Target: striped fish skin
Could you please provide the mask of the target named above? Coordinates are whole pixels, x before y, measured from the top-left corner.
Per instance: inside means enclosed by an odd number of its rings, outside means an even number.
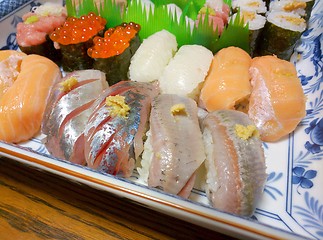
[[[130,177],[135,166],[136,161],[143,150],[143,137],[147,127],[152,99],[158,95],[159,91],[158,85],[154,83],[145,83],[126,81],[122,81],[112,86],[102,93],[94,104],[95,108],[88,121],[85,131],[85,155],[88,166],[95,169],[115,175],[120,174],[124,177]],[[130,108],[129,114],[126,118],[118,115],[114,116],[111,115],[110,108],[105,105],[105,101],[108,96],[114,96],[116,95],[125,96],[125,102]]]
[[[205,163],[207,171],[207,196],[213,206],[214,207],[224,211],[243,216],[251,216],[257,203],[262,195],[265,183],[267,178],[264,152],[262,146],[262,142],[258,136],[253,136],[245,140],[238,136],[235,129],[236,123],[245,126],[254,125],[247,114],[233,110],[219,110],[208,114],[204,119],[202,123],[203,136],[207,157]]]
[[[45,145],[47,149],[53,156],[67,160],[75,163],[84,164],[85,160],[83,152],[84,148],[83,144],[84,140],[83,132],[87,121],[92,111],[91,107],[93,103],[98,97],[101,92],[108,87],[108,84],[103,73],[97,70],[84,70],[80,71],[76,71],[63,78],[61,82],[71,77],[77,78],[78,82],[70,91],[64,92],[61,88],[60,84],[57,84],[49,99],[42,126],[42,132],[47,135]]]
[[[180,96],[173,94],[161,94],[154,100],[150,118],[151,143],[153,154],[149,171],[148,182],[148,186],[160,188],[166,192],[179,195],[186,198],[189,196],[194,184],[196,171],[205,160],[205,155],[201,130],[199,125],[197,112],[198,110],[196,102],[189,98]],[[185,114],[173,114],[171,110],[173,106],[184,106]]]

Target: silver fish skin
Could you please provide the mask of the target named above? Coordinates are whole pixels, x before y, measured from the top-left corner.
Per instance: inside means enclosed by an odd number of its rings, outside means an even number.
[[[143,150],[143,137],[147,127],[152,100],[159,94],[159,86],[155,83],[144,83],[129,81],[122,81],[105,90],[94,104],[96,108],[89,119],[84,133],[85,139],[85,155],[88,167],[115,175],[121,175],[126,178],[131,176],[137,159]],[[125,102],[130,108],[129,114],[126,118],[121,116],[111,116],[110,112],[110,108],[105,105],[105,101],[108,96],[114,96],[116,95],[125,96]]]
[[[219,110],[209,113],[202,122],[203,136],[207,158],[205,162],[207,173],[207,178],[206,194],[212,206],[218,209],[238,215],[249,216],[254,212],[257,203],[262,195],[265,183],[267,178],[264,152],[262,146],[262,142],[257,134],[252,134],[249,138],[245,139],[240,136],[236,129],[237,124],[244,126],[255,126],[247,114],[233,110]]]
[[[189,98],[180,96],[173,94],[160,94],[153,102],[150,120],[151,143],[153,155],[151,161],[148,178],[148,186],[160,188],[166,192],[179,195],[186,198],[189,196],[194,184],[196,172],[206,158],[205,154],[201,130],[199,124],[197,111],[198,111],[197,105],[195,101]],[[171,109],[175,106],[184,106],[184,112],[180,113],[173,112]]]
[[[45,145],[47,149],[53,156],[73,162],[81,164],[85,164],[85,160],[83,152],[84,146],[80,143],[84,142],[83,135],[84,128],[91,111],[91,107],[93,103],[97,98],[101,92],[109,86],[105,78],[105,74],[97,70],[80,70],[67,75],[61,82],[71,77],[77,78],[78,82],[72,90],[65,92],[61,89],[60,82],[56,85],[54,90],[50,96],[42,126],[42,131],[46,136]]]

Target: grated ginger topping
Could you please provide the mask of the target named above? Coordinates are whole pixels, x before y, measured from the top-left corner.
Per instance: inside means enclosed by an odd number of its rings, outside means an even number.
[[[78,83],[78,79],[75,77],[71,77],[62,82],[60,84],[62,91],[66,92],[71,91],[74,86]]]
[[[249,125],[245,126],[240,124],[236,124],[235,127],[235,132],[238,137],[244,140],[248,140],[250,138],[254,136],[259,136],[259,134],[258,130],[255,125]]]
[[[125,98],[124,96],[116,95],[114,96],[110,96],[106,98],[106,106],[111,107],[110,113],[112,117],[118,116],[121,117],[127,118],[130,110],[130,106],[125,103]]]

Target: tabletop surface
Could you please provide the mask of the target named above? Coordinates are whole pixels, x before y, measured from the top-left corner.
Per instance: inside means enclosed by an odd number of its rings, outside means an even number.
[[[79,184],[47,172],[39,170],[6,158],[0,158],[0,239],[34,239],[66,239],[70,240],[77,239],[232,239],[227,236],[154,211],[138,205],[128,200],[117,197],[109,193],[94,189],[88,186]]]

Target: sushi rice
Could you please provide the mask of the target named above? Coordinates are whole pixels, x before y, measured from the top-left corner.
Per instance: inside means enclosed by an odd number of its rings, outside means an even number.
[[[261,14],[265,14],[267,12],[267,8],[265,2],[261,0],[233,0],[232,3],[232,8],[236,13],[239,9],[242,11],[250,11]]]
[[[269,13],[267,17],[268,22],[273,24],[281,28],[300,33],[306,30],[306,21],[299,15],[294,13],[284,12],[273,12],[275,11]]]

